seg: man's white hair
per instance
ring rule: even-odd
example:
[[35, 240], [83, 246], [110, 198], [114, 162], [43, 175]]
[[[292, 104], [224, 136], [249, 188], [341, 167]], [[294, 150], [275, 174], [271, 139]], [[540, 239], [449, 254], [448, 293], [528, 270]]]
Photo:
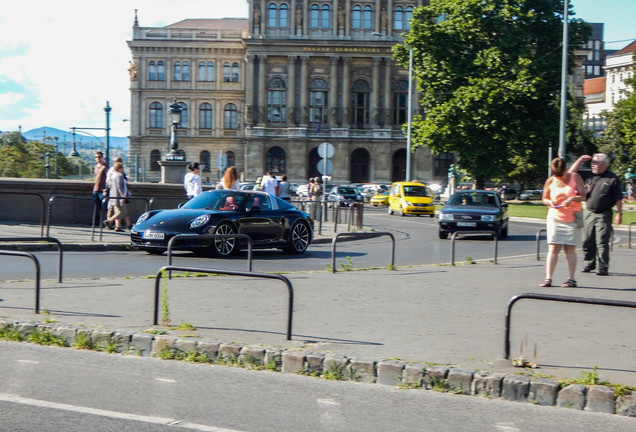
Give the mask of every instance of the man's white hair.
[[601, 153], [597, 153], [593, 155], [593, 158], [600, 162], [605, 163], [603, 164], [609, 165], [609, 157], [605, 154]]

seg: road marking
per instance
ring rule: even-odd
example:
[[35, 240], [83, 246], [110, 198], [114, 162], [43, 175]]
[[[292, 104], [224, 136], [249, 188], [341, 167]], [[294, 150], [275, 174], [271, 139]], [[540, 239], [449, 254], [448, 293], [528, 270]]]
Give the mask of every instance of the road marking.
[[340, 405], [340, 403], [332, 399], [317, 399], [317, 402], [321, 404], [330, 405]]
[[520, 429], [517, 428], [513, 426], [512, 427], [513, 423], [498, 423], [494, 424], [495, 428], [503, 432], [520, 432]]
[[0, 401], [15, 403], [19, 404], [79, 413], [123, 420], [127, 420], [153, 424], [167, 425], [180, 428], [185, 429], [207, 432], [245, 432], [240, 430], [222, 428], [186, 422], [182, 422], [176, 419], [141, 415], [79, 406], [32, 399], [4, 393], [0, 393]]
[[40, 362], [38, 361], [22, 359], [19, 359], [18, 362], [22, 363], [35, 364], [39, 364]]
[[174, 383], [175, 383], [178, 381], [174, 379], [163, 378], [155, 377], [154, 379], [161, 382]]

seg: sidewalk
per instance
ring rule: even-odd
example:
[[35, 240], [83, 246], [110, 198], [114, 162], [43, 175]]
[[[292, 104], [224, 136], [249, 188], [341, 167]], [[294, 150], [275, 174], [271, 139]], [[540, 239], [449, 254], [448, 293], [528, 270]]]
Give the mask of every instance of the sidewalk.
[[[331, 273], [323, 272], [302, 272], [286, 274], [294, 290], [293, 339], [285, 341], [287, 290], [281, 282], [234, 277], [185, 278], [180, 276], [167, 281], [171, 324], [189, 323], [197, 328], [192, 332], [169, 330], [169, 336], [300, 350], [324, 352], [358, 358], [387, 359], [455, 365], [476, 370], [511, 373], [522, 372], [548, 374], [560, 377], [579, 377], [596, 366], [601, 379], [636, 387], [636, 349], [633, 333], [636, 322], [636, 309], [523, 300], [513, 308], [511, 331], [511, 357], [519, 357], [521, 340], [527, 337], [529, 347], [524, 357], [531, 361], [536, 343], [539, 370], [513, 368], [504, 358], [504, 317], [510, 297], [529, 292], [630, 301], [635, 301], [635, 249], [614, 247], [609, 277], [578, 273], [579, 288], [538, 288], [546, 261], [537, 262], [532, 258], [500, 260], [499, 264], [414, 266], [395, 270], [373, 270]], [[131, 279], [123, 278], [65, 280], [60, 284], [53, 280], [42, 280], [41, 307], [51, 315], [33, 315], [33, 281], [0, 282], [0, 318], [21, 321], [53, 319], [60, 323], [138, 333], [152, 327], [154, 279]], [[51, 227], [50, 235], [68, 244], [119, 248], [127, 242], [127, 233], [104, 232], [103, 242], [90, 243], [90, 228]], [[0, 237], [39, 236], [39, 226], [0, 225]], [[560, 271], [565, 264], [562, 258], [558, 264]], [[320, 241], [329, 240], [331, 236], [323, 235]]]

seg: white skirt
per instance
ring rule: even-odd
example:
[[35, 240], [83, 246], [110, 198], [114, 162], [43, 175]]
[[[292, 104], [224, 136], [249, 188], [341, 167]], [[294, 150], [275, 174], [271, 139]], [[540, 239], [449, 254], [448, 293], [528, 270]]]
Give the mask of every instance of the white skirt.
[[563, 222], [555, 220], [552, 218], [547, 218], [547, 244], [576, 245], [576, 234], [578, 233], [578, 229], [576, 226], [576, 221], [568, 222]]

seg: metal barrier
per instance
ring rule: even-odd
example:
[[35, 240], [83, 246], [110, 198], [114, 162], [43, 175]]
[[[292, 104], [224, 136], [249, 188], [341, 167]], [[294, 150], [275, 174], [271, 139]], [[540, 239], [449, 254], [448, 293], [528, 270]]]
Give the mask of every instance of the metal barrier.
[[363, 213], [364, 207], [363, 203], [352, 202], [349, 206], [341, 206], [337, 203], [333, 203], [333, 207], [334, 233], [338, 232], [337, 231], [337, 226], [341, 219], [340, 214], [341, 212], [345, 214], [345, 219], [348, 225], [347, 231], [351, 231], [352, 225], [359, 229], [363, 228]]
[[[105, 220], [105, 216], [107, 213], [108, 204], [109, 200], [114, 199], [137, 200], [143, 200], [146, 204], [145, 209], [146, 213], [149, 209], [149, 199], [142, 197], [104, 197], [102, 201], [102, 205], [100, 215], [100, 221]], [[99, 240], [102, 241], [103, 231], [103, 223], [100, 223], [99, 234]]]
[[540, 239], [541, 233], [547, 233], [547, 229], [545, 228], [541, 228], [543, 229], [539, 229], [536, 234], [536, 260], [539, 261], [540, 261]]
[[80, 197], [74, 196], [54, 195], [49, 198], [47, 209], [46, 226], [46, 237], [50, 236], [49, 235], [51, 216], [53, 204], [56, 199], [63, 199], [86, 200], [90, 200], [92, 203], [93, 213], [92, 211], [91, 232], [91, 241], [94, 241], [95, 227], [95, 218], [97, 215], [97, 205], [92, 197]]
[[630, 250], [632, 247], [631, 243], [632, 235], [631, 229], [632, 225], [636, 224], [636, 222], [630, 222], [628, 228], [628, 246]]
[[[171, 238], [168, 242], [167, 250], [168, 262], [168, 266], [172, 266], [172, 252], [174, 243], [178, 240], [186, 238], [193, 239], [201, 240], [208, 239], [233, 238], [242, 239], [246, 240], [248, 245], [247, 269], [248, 273], [252, 271], [252, 241], [250, 237], [244, 234], [211, 234], [197, 235], [177, 234]], [[169, 278], [171, 278], [171, 274], [169, 274]]]
[[525, 293], [513, 297], [509, 300], [505, 320], [505, 346], [504, 353], [505, 359], [509, 359], [510, 355], [510, 333], [511, 311], [514, 304], [518, 301], [524, 299], [530, 299], [561, 302], [585, 304], [620, 307], [636, 308], [636, 302], [616, 300], [606, 299], [599, 299], [583, 297], [574, 297], [557, 295], [530, 293]]
[[455, 264], [454, 260], [455, 258], [455, 240], [458, 235], [482, 235], [489, 234], [493, 236], [494, 242], [494, 264], [497, 264], [498, 246], [498, 234], [494, 231], [483, 230], [485, 231], [456, 231], [452, 233], [451, 238], [451, 265], [454, 266]]
[[32, 254], [27, 252], [13, 251], [4, 251], [0, 250], [0, 255], [13, 256], [21, 256], [29, 258], [34, 262], [35, 266], [35, 302], [34, 313], [39, 314], [40, 308], [40, 265], [38, 259]]
[[376, 237], [384, 235], [391, 237], [392, 241], [392, 246], [390, 267], [393, 268], [395, 260], [395, 238], [393, 234], [389, 232], [369, 232], [365, 233], [340, 233], [335, 235], [332, 240], [331, 265], [332, 269], [332, 273], [336, 273], [336, 245], [337, 241], [340, 237], [344, 237], [369, 238]]
[[50, 237], [0, 237], [0, 242], [43, 242], [56, 243], [58, 250], [59, 254], [58, 261], [58, 283], [62, 283], [63, 261], [63, 257], [62, 244], [58, 239]]
[[40, 236], [43, 236], [44, 232], [45, 214], [45, 200], [43, 196], [39, 193], [17, 192], [4, 191], [0, 191], [0, 194], [26, 195], [36, 196], [40, 198], [41, 203], [40, 226]]
[[155, 293], [154, 302], [153, 325], [158, 325], [160, 290], [160, 282], [164, 272], [169, 272], [174, 270], [178, 271], [182, 271], [224, 275], [250, 277], [265, 279], [276, 279], [285, 283], [288, 289], [287, 331], [286, 339], [291, 341], [292, 331], [293, 301], [294, 296], [292, 284], [285, 276], [273, 274], [220, 270], [173, 266], [165, 266], [160, 269], [156, 275], [155, 280]]

